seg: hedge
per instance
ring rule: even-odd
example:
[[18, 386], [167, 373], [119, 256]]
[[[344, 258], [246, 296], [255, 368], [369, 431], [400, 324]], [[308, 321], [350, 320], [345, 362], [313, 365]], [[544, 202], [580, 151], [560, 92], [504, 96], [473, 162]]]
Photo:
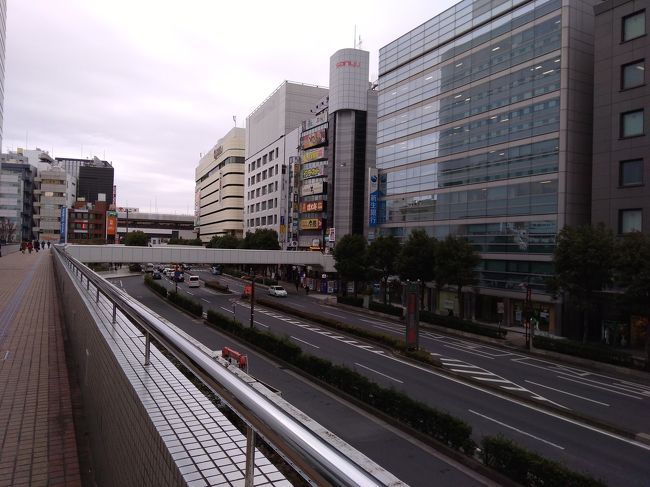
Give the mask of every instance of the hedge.
[[144, 280], [145, 284], [158, 294], [166, 298], [167, 296], [167, 288], [163, 285], [158, 283], [149, 275], [145, 275]]
[[363, 307], [363, 298], [356, 297], [350, 296], [337, 296], [337, 303], [342, 304], [358, 307]]
[[403, 314], [403, 308], [394, 306], [389, 304], [384, 304], [380, 302], [370, 301], [369, 306], [369, 310], [380, 312], [394, 316], [401, 317]]
[[424, 310], [419, 310], [419, 319], [424, 322], [439, 326], [490, 337], [494, 338], [503, 339], [508, 331], [504, 328], [499, 329], [494, 327], [483, 325], [451, 316], [443, 316]]
[[203, 308], [201, 304], [174, 291], [168, 293], [167, 297], [171, 302], [184, 309], [196, 316], [202, 316]]
[[605, 487], [606, 484], [589, 476], [571, 471], [564, 465], [544, 458], [524, 448], [517, 446], [511, 441], [501, 436], [493, 437], [488, 436], [482, 439], [482, 459], [486, 466], [493, 468], [513, 480], [525, 486], [542, 486], [585, 487]]
[[[603, 362], [633, 368], [642, 368], [635, 361], [633, 356], [625, 352], [614, 349], [609, 347], [592, 344], [585, 344], [581, 342], [563, 339], [556, 339], [543, 336], [533, 336], [533, 346], [538, 348], [585, 358], [591, 360]], [[650, 367], [647, 363], [646, 368]]]
[[414, 400], [400, 392], [382, 387], [356, 372], [346, 367], [332, 364], [330, 361], [304, 353], [302, 349], [285, 338], [280, 338], [268, 332], [244, 326], [238, 322], [210, 309], [207, 314], [207, 321], [252, 344], [259, 347], [280, 359], [301, 369], [305, 372], [319, 379], [423, 433], [442, 442], [448, 446], [471, 455], [477, 447], [471, 437], [472, 429], [470, 425], [446, 413]]
[[215, 280], [207, 281], [208, 280], [204, 281], [206, 287], [217, 290], [218, 291], [224, 293], [230, 293], [230, 291], [227, 285], [223, 285], [219, 282]]

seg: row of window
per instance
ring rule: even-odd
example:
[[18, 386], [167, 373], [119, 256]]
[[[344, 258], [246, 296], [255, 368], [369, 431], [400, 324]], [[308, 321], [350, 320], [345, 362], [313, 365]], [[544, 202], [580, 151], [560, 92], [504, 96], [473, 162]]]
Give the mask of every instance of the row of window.
[[414, 137], [399, 143], [379, 147], [377, 151], [377, 167], [381, 170], [438, 157], [517, 140], [553, 132], [559, 129], [560, 106], [558, 97], [517, 109], [484, 118], [466, 122], [450, 128]]
[[559, 139], [553, 139], [545, 141], [506, 148], [442, 162], [433, 162], [410, 168], [385, 173], [386, 179], [385, 187], [380, 188], [385, 195], [394, 195], [417, 191], [428, 191], [448, 187], [543, 174], [555, 173], [558, 169], [559, 151]]
[[273, 209], [273, 208], [278, 206], [277, 198], [272, 198], [267, 200], [249, 205], [247, 208], [249, 214], [252, 213], [262, 211], [269, 209]]
[[[259, 168], [268, 163], [273, 161], [274, 159], [279, 157], [279, 148], [274, 148], [276, 149], [272, 150], [267, 154], [265, 154], [253, 162], [249, 163], [248, 167], [248, 171], [252, 171]], [[277, 164], [276, 166], [276, 173], [277, 171]]]
[[418, 106], [398, 115], [378, 122], [378, 143], [382, 143], [424, 130], [506, 106], [515, 103], [559, 90], [560, 82], [559, 57], [555, 57], [513, 73], [448, 96], [422, 106]]
[[278, 163], [274, 166], [270, 166], [268, 170], [264, 170], [261, 172], [248, 178], [248, 186], [252, 186], [254, 184], [259, 183], [273, 176], [278, 174]]
[[274, 215], [264, 216], [261, 217], [251, 218], [247, 220], [247, 225], [249, 228], [262, 226], [269, 225], [273, 225], [277, 224], [277, 214]]
[[267, 194], [270, 194], [275, 191], [278, 191], [278, 181], [274, 181], [260, 188], [254, 190], [250, 190], [248, 194], [248, 199], [249, 201], [257, 197], [263, 196]]
[[202, 182], [204, 181], [217, 172], [222, 169], [226, 166], [232, 164], [243, 164], [246, 158], [242, 157], [232, 156], [225, 159], [218, 165], [212, 169], [206, 174], [200, 178], [198, 182]]
[[419, 101], [453, 90], [470, 83], [560, 49], [561, 33], [560, 17], [556, 17], [499, 42], [498, 45], [491, 45], [466, 57], [458, 59], [440, 68], [423, 73], [416, 78], [400, 86], [380, 91], [379, 104], [378, 116], [381, 117]]

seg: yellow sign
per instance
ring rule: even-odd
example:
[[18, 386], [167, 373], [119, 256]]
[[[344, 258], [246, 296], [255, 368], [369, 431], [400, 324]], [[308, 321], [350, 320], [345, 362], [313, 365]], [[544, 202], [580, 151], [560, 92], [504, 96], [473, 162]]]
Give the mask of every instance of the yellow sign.
[[314, 218], [310, 219], [300, 219], [299, 226], [300, 230], [320, 230], [322, 227], [322, 219], [318, 218]]

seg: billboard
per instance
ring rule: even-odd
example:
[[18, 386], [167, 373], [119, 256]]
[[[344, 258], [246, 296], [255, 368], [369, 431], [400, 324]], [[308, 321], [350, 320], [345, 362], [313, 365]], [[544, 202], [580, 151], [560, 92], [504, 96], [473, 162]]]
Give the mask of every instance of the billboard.
[[302, 184], [301, 191], [301, 195], [305, 196], [308, 195], [323, 194], [325, 185], [321, 179], [316, 181], [308, 181]]
[[300, 230], [320, 230], [322, 227], [322, 219], [318, 218], [313, 218], [309, 219], [299, 219], [299, 226]]
[[303, 180], [326, 175], [325, 174], [324, 167], [322, 166], [317, 166], [319, 167], [315, 167], [307, 169], [303, 169], [301, 179]]
[[317, 146], [323, 144], [327, 141], [327, 129], [320, 129], [310, 134], [302, 136], [302, 148], [305, 149]]
[[368, 172], [369, 176], [368, 184], [369, 192], [369, 227], [373, 228], [377, 226], [378, 220], [378, 202], [379, 196], [378, 171], [376, 168], [369, 168]]
[[322, 212], [324, 209], [324, 200], [318, 200], [316, 201], [302, 202], [300, 205], [300, 213]]
[[65, 207], [61, 207], [60, 212], [60, 238], [59, 243], [63, 244], [66, 243], [67, 231], [67, 208]]
[[303, 123], [303, 131], [317, 126], [326, 123], [328, 120], [328, 115], [327, 111], [326, 111], [311, 119], [304, 122]]
[[301, 159], [302, 163], [312, 162], [316, 160], [325, 158], [325, 147], [318, 147], [320, 148], [313, 149], [305, 152], [301, 155]]
[[117, 212], [113, 211], [107, 211], [106, 216], [106, 228], [107, 236], [113, 236], [116, 234], [117, 222]]

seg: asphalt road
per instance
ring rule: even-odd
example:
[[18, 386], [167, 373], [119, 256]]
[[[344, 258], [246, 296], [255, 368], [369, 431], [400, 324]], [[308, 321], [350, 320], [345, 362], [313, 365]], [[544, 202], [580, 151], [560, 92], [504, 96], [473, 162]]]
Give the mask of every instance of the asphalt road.
[[[112, 281], [149, 308], [164, 317], [213, 350], [219, 350], [226, 345], [249, 356], [249, 374], [281, 391], [282, 397], [406, 483], [413, 486], [431, 486], [431, 479], [435, 479], [435, 485], [455, 487], [466, 486], [496, 485], [489, 480], [444, 457], [440, 453], [340, 399], [335, 395], [318, 387], [239, 343], [171, 306], [144, 286], [141, 278], [131, 277]], [[194, 293], [193, 298], [212, 300], [217, 307], [233, 311], [229, 300], [236, 296], [217, 296], [203, 289], [188, 288], [186, 284], [179, 284], [181, 291]], [[237, 311], [239, 319], [244, 317], [246, 309], [240, 307]], [[170, 289], [174, 284], [163, 279]]]
[[[352, 368], [385, 386], [404, 391], [410, 396], [463, 419], [472, 425], [477, 439], [486, 434], [502, 434], [546, 457], [565, 462], [573, 469], [587, 472], [606, 481], [611, 485], [646, 485], [650, 475], [650, 447], [570, 420], [536, 407], [502, 396], [498, 393], [445, 376], [432, 369], [412, 364], [394, 357], [379, 348], [339, 334], [273, 310], [255, 307], [255, 325], [281, 335], [287, 335], [306, 351]], [[235, 312], [238, 319], [247, 323], [250, 310], [247, 304], [237, 302], [238, 294], [223, 296], [204, 288], [190, 289], [181, 283], [180, 290], [191, 294], [194, 299], [225, 314], [233, 313], [232, 303], [236, 303]], [[305, 303], [294, 297], [286, 300], [308, 306], [311, 312], [315, 310], [317, 305], [312, 298]], [[139, 280], [133, 280], [135, 292], [146, 293]], [[329, 313], [344, 316], [340, 309], [327, 308]], [[487, 379], [497, 381], [504, 378], [482, 375]], [[439, 339], [433, 335], [430, 343], [436, 343]], [[228, 283], [235, 291], [238, 283]], [[455, 345], [456, 352], [467, 352]], [[314, 410], [308, 408], [307, 413], [313, 416]], [[463, 369], [459, 361], [456, 368]], [[545, 370], [535, 367], [529, 367], [534, 370]]]

